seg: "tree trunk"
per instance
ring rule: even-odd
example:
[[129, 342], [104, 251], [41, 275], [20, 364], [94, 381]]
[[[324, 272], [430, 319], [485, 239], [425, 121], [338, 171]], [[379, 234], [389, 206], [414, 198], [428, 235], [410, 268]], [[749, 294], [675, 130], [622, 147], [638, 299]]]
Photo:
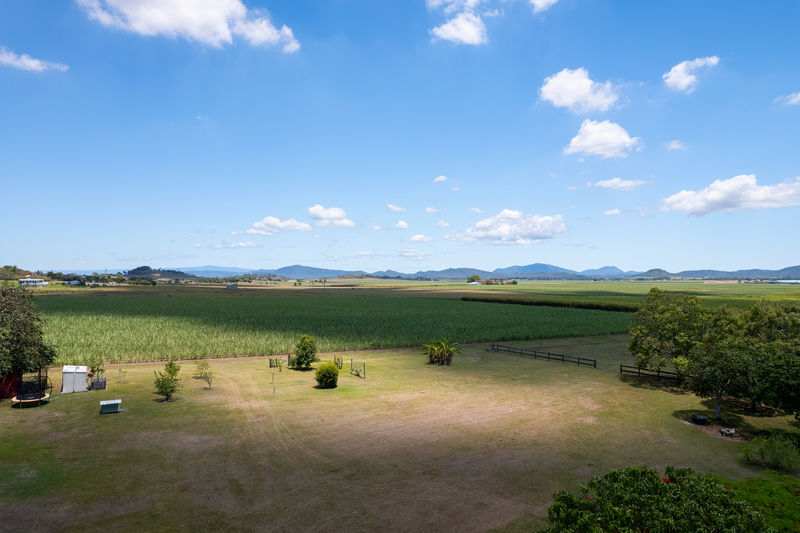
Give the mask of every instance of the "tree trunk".
[[721, 420], [721, 394], [718, 394], [716, 398], [716, 406], [715, 419], [717, 420]]

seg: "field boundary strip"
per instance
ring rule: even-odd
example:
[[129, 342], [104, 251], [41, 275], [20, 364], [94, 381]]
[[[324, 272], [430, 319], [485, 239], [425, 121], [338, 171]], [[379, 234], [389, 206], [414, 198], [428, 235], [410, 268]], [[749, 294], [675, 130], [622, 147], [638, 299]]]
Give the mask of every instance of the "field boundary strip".
[[491, 348], [491, 352], [501, 352], [551, 361], [559, 361], [563, 363], [568, 363], [575, 364], [579, 366], [590, 366], [597, 369], [597, 360], [579, 357], [540, 351], [534, 349], [514, 347], [492, 343]]

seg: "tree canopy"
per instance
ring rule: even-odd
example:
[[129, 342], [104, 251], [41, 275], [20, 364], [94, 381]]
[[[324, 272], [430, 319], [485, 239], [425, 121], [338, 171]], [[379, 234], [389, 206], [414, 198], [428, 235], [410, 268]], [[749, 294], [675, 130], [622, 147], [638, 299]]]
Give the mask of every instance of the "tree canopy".
[[42, 328], [44, 320], [36, 314], [34, 306], [35, 296], [32, 292], [24, 288], [0, 286], [0, 376], [16, 372], [34, 372], [51, 365], [56, 357], [54, 348], [44, 343]]

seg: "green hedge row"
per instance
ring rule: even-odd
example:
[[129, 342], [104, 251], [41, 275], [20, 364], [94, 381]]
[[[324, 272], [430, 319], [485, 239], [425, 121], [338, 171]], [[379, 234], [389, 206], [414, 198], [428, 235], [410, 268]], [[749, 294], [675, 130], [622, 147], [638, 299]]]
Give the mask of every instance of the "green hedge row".
[[541, 306], [578, 309], [598, 310], [605, 311], [630, 312], [632, 313], [638, 311], [638, 305], [628, 304], [620, 304], [589, 302], [574, 302], [547, 300], [538, 300], [506, 297], [466, 296], [461, 298], [464, 301], [471, 301], [489, 303], [496, 303], [532, 306]]

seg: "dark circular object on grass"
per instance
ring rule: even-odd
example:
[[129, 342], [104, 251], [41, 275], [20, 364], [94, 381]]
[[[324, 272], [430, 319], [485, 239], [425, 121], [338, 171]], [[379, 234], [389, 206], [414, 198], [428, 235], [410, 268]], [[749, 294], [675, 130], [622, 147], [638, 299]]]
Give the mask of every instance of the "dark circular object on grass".
[[706, 425], [708, 420], [708, 417], [704, 415], [694, 414], [693, 413], [690, 417], [692, 422], [699, 425]]

